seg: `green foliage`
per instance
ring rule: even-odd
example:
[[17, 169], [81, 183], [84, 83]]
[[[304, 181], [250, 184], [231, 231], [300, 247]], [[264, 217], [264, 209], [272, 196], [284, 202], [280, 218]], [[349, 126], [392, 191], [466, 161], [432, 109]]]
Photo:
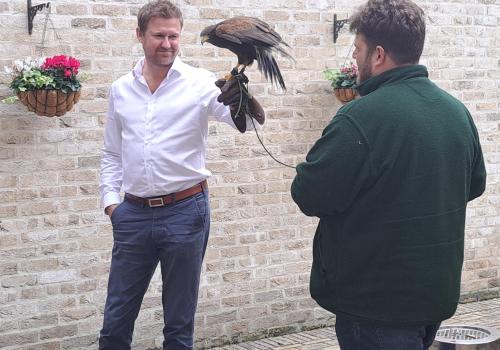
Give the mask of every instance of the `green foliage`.
[[6, 97], [6, 98], [1, 100], [0, 102], [7, 104], [14, 104], [18, 99], [18, 97], [16, 96], [8, 96], [10, 97]]
[[330, 81], [332, 88], [355, 88], [356, 86], [357, 73], [358, 73], [357, 67], [353, 62], [348, 65], [343, 65], [339, 68], [327, 68], [322, 72], [327, 80]]
[[55, 82], [53, 77], [43, 74], [40, 70], [36, 69], [32, 69], [28, 71], [23, 71], [21, 74], [14, 78], [9, 87], [16, 93], [31, 90], [49, 88], [53, 88]]
[[45, 72], [54, 80], [48, 84], [46, 88], [51, 89], [61, 90], [66, 93], [74, 91], [78, 91], [81, 87], [81, 85], [75, 74], [73, 74], [70, 76], [65, 76], [63, 71], [59, 69], [46, 69]]

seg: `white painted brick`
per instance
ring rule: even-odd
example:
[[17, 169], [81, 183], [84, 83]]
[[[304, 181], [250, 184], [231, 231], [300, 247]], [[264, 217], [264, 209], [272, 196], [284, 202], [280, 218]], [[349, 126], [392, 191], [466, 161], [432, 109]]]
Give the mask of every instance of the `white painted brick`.
[[52, 271], [41, 273], [38, 280], [40, 284], [47, 284], [65, 282], [71, 281], [75, 279], [77, 275], [77, 271], [75, 270], [61, 270], [57, 271]]

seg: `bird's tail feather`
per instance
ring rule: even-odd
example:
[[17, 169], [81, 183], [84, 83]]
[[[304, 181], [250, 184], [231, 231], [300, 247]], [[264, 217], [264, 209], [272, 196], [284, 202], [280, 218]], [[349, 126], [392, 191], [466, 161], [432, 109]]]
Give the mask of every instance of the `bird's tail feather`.
[[[295, 62], [295, 60], [283, 47], [279, 46], [274, 46], [273, 49], [280, 53], [283, 56]], [[285, 42], [281, 40], [280, 44], [285, 46], [289, 48], [291, 47]]]
[[286, 86], [279, 68], [277, 63], [271, 53], [271, 50], [267, 49], [261, 50], [256, 50], [257, 55], [258, 69], [263, 73], [265, 78], [275, 84], [279, 84], [283, 90], [286, 90]]

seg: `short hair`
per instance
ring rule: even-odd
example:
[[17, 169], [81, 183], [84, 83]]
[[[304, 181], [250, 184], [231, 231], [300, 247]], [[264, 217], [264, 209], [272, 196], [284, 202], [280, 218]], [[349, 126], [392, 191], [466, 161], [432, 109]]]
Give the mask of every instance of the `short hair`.
[[138, 22], [138, 26], [141, 33], [145, 33], [147, 29], [148, 24], [151, 19], [155, 17], [168, 18], [176, 18], [180, 21], [181, 29], [183, 25], [183, 19], [181, 10], [174, 4], [167, 0], [155, 0], [149, 2], [142, 7], [139, 11], [137, 16]]
[[351, 32], [357, 34], [362, 34], [365, 38], [370, 50], [372, 50], [378, 45], [382, 46], [384, 49], [397, 64], [414, 64], [418, 62], [422, 53], [425, 39], [425, 17], [424, 12], [420, 7], [410, 0], [370, 0], [353, 15], [349, 19]]

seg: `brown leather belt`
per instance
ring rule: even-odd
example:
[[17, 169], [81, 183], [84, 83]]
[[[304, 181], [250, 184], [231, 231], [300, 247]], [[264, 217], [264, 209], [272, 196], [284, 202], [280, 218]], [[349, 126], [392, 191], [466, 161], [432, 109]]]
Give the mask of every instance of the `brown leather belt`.
[[176, 201], [182, 200], [201, 192], [208, 187], [206, 179], [200, 183], [194, 186], [184, 190], [177, 192], [161, 196], [146, 198], [139, 197], [131, 194], [125, 193], [125, 200], [129, 201], [133, 203], [138, 204], [142, 206], [155, 207], [160, 207], [168, 205]]

